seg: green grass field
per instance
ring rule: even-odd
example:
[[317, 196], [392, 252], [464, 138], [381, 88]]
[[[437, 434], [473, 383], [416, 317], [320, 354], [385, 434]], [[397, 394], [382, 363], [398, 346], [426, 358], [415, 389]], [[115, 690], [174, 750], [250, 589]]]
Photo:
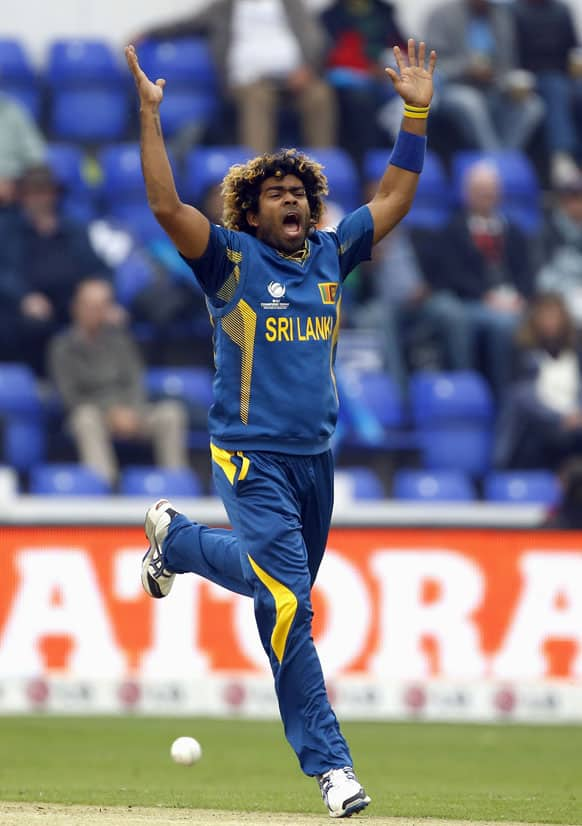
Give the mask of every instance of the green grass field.
[[[105, 718], [60, 718], [56, 717], [0, 717], [0, 799], [7, 801], [34, 801], [104, 805], [189, 807], [251, 811], [323, 813], [315, 782], [302, 775], [277, 723], [197, 719]], [[388, 815], [479, 820], [504, 820], [582, 824], [582, 727], [543, 727], [367, 723], [345, 724], [360, 778], [374, 799], [369, 818]], [[174, 766], [168, 754], [172, 739], [183, 734], [191, 734], [203, 744], [203, 759], [193, 767]]]

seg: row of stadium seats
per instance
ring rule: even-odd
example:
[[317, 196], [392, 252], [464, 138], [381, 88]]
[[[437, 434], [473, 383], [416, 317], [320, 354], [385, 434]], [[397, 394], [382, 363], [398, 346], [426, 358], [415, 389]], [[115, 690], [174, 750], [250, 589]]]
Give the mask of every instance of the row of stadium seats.
[[[98, 186], [88, 186], [83, 175], [84, 152], [74, 144], [58, 143], [50, 145], [48, 159], [57, 177], [66, 187], [65, 209], [73, 216], [87, 220], [101, 211], [126, 223], [136, 231], [139, 237], [147, 237], [160, 231], [147, 206], [140, 162], [139, 145], [134, 142], [104, 145], [97, 154], [102, 180]], [[444, 226], [461, 200], [464, 176], [471, 165], [480, 160], [487, 160], [497, 167], [503, 183], [503, 206], [505, 213], [528, 233], [534, 232], [539, 226], [541, 218], [541, 190], [534, 168], [526, 156], [516, 151], [501, 151], [487, 155], [473, 151], [466, 150], [455, 153], [452, 159], [451, 174], [447, 175], [440, 159], [434, 152], [428, 152], [413, 207], [405, 220], [407, 226], [436, 230]], [[232, 164], [246, 162], [252, 155], [251, 150], [243, 146], [223, 146], [219, 147], [199, 147], [188, 153], [182, 169], [172, 162], [182, 198], [198, 204], [208, 187], [220, 181]], [[346, 212], [356, 208], [362, 201], [360, 177], [350, 156], [341, 148], [306, 148], [324, 165], [330, 188], [330, 199]], [[368, 152], [364, 158], [363, 175], [365, 181], [377, 181], [381, 176], [389, 159], [390, 149], [376, 149]]]
[[[473, 483], [467, 475], [457, 471], [432, 472], [405, 469], [396, 472], [393, 479], [392, 498], [399, 501], [444, 502], [475, 502], [478, 498]], [[553, 474], [544, 471], [490, 473], [483, 481], [483, 499], [490, 503], [538, 504], [552, 507], [559, 501], [559, 486]], [[122, 471], [118, 490], [121, 495], [152, 497], [198, 497], [206, 494], [201, 481], [195, 472], [189, 469], [169, 470], [143, 466], [130, 466]], [[85, 467], [67, 464], [45, 464], [31, 468], [29, 492], [38, 495], [84, 496], [106, 495], [112, 492], [106, 481]], [[368, 467], [340, 468], [336, 474], [336, 498], [340, 500], [377, 501], [386, 499], [386, 492], [379, 477]]]
[[[431, 471], [460, 471], [476, 479], [490, 472], [495, 414], [495, 407], [490, 389], [481, 375], [472, 371], [443, 373], [419, 372], [412, 376], [408, 398], [403, 399], [391, 377], [380, 371], [351, 372], [340, 367], [337, 374], [341, 398], [339, 435], [337, 447], [340, 458], [344, 450], [356, 451], [363, 456], [398, 450], [417, 452], [423, 467]], [[0, 364], [0, 418], [3, 423], [3, 460], [23, 472], [45, 461], [47, 453], [47, 434], [62, 426], [63, 412], [58, 399], [41, 397], [34, 375], [28, 367], [18, 364]], [[206, 413], [212, 399], [212, 371], [205, 367], [191, 368], [154, 367], [146, 371], [146, 387], [150, 399], [181, 398], [189, 410], [191, 425], [189, 446], [195, 450], [207, 446]]]
[[[120, 58], [106, 41], [92, 39], [59, 39], [50, 45], [44, 70], [40, 75], [30, 61], [21, 43], [16, 39], [2, 38], [0, 42], [0, 74], [4, 90], [22, 103], [35, 118], [39, 119], [45, 97], [51, 101], [48, 128], [51, 134], [64, 139], [85, 142], [96, 142], [121, 139], [128, 133], [135, 101], [130, 77]], [[206, 41], [202, 39], [184, 39], [173, 41], [144, 43], [140, 48], [140, 60], [146, 73], [152, 78], [165, 77], [168, 81], [168, 88], [164, 96], [164, 125], [167, 135], [173, 135], [185, 125], [209, 123], [217, 112], [218, 102], [216, 73]]]
[[[62, 39], [53, 42], [49, 48], [42, 80], [29, 60], [21, 43], [14, 39], [0, 37], [0, 73], [3, 90], [14, 96], [38, 118], [41, 109], [42, 89], [48, 90], [49, 111], [48, 130], [54, 139], [94, 145], [126, 139], [131, 127], [131, 114], [135, 107], [135, 96], [130, 77], [120, 58], [105, 41], [88, 39]], [[203, 128], [216, 116], [218, 107], [218, 85], [216, 73], [206, 41], [198, 37], [173, 40], [144, 42], [139, 49], [141, 65], [151, 78], [164, 77], [168, 80], [161, 115], [166, 135], [171, 137], [183, 128]], [[443, 226], [451, 208], [459, 198], [462, 175], [476, 153], [460, 153], [453, 163], [452, 178], [449, 182], [437, 157], [429, 154], [414, 207], [408, 220], [422, 226]], [[518, 152], [501, 152], [490, 157], [499, 167], [504, 184], [506, 211], [529, 232], [534, 231], [539, 223], [540, 188], [534, 169], [526, 157]], [[346, 210], [352, 209], [361, 201], [358, 176], [348, 156], [318, 150], [317, 154], [325, 165], [331, 184], [331, 196]], [[367, 180], [377, 180], [386, 164], [388, 150], [378, 150], [368, 154], [363, 171]], [[198, 169], [195, 162], [186, 175], [185, 195], [195, 200]], [[133, 162], [123, 155], [117, 165], [131, 172]], [[235, 160], [247, 159], [244, 148], [236, 147]], [[116, 161], [109, 155], [110, 172]]]

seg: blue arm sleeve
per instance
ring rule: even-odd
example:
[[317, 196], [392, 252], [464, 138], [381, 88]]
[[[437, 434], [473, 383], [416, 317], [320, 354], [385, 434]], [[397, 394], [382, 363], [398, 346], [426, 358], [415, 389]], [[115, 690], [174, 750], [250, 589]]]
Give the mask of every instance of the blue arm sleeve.
[[338, 246], [341, 277], [343, 281], [355, 267], [360, 263], [371, 259], [374, 228], [371, 212], [367, 206], [363, 206], [353, 212], [345, 216], [339, 224], [335, 232]]
[[208, 245], [203, 255], [197, 259], [191, 259], [181, 256], [191, 269], [195, 278], [206, 295], [212, 298], [224, 284], [233, 269], [233, 262], [239, 257], [241, 242], [239, 233], [229, 230], [211, 223]]

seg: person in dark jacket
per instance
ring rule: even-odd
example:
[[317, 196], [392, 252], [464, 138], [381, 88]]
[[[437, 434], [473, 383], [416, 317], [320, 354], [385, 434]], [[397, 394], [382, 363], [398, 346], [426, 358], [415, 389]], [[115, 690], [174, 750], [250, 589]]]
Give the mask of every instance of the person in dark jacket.
[[542, 527], [555, 530], [582, 530], [582, 456], [577, 456], [568, 460], [560, 468], [558, 473], [562, 494], [560, 502], [547, 516]]
[[92, 247], [86, 226], [70, 222], [62, 217], [59, 210], [60, 188], [48, 166], [41, 165], [28, 169], [19, 180], [17, 187], [17, 209], [0, 223], [0, 271], [2, 283], [6, 289], [10, 286], [14, 342], [21, 360], [27, 361], [40, 373], [44, 372], [45, 359], [44, 350], [49, 338], [68, 322], [70, 299], [77, 285], [86, 277], [96, 275], [109, 276], [109, 269]]
[[561, 295], [578, 328], [582, 328], [582, 173], [569, 181], [555, 188], [545, 215], [544, 222], [539, 238], [538, 262], [536, 280], [536, 289], [540, 292], [555, 292]]
[[500, 209], [501, 183], [496, 168], [486, 162], [479, 162], [469, 169], [464, 182], [464, 207], [452, 220], [439, 238], [440, 263], [437, 271], [432, 273], [434, 292], [446, 292], [450, 301], [457, 305], [468, 327], [472, 350], [471, 361], [475, 366], [479, 363], [478, 352], [482, 349], [484, 357], [484, 370], [498, 396], [502, 395], [503, 389], [510, 377], [508, 359], [514, 332], [518, 324], [527, 299], [533, 292], [533, 273], [529, 258], [527, 238], [521, 230], [504, 216]]
[[561, 0], [518, 0], [514, 6], [518, 58], [520, 66], [535, 76], [537, 90], [546, 104], [545, 133], [546, 146], [550, 157], [550, 172], [553, 185], [567, 182], [577, 174], [576, 156], [582, 154], [582, 136], [577, 133], [574, 115], [574, 97], [581, 97], [582, 59], [577, 49], [579, 44], [571, 8]]
[[524, 149], [544, 116], [543, 103], [534, 90], [533, 78], [516, 64], [514, 21], [510, 5], [489, 0], [441, 0], [433, 4], [425, 25], [426, 37], [436, 42], [440, 68], [436, 99], [437, 108], [467, 145], [486, 151], [496, 151], [503, 148]]
[[534, 297], [526, 318], [516, 337], [512, 358], [513, 380], [508, 391], [498, 424], [495, 458], [496, 466], [515, 468], [554, 468], [571, 455], [582, 453], [582, 378], [580, 353], [574, 324], [561, 297], [554, 293], [545, 293]]
[[381, 145], [384, 141], [377, 124], [377, 115], [380, 107], [394, 96], [385, 82], [385, 65], [391, 62], [391, 48], [396, 45], [406, 49], [406, 38], [403, 34], [397, 19], [394, 4], [380, 0], [337, 0], [324, 10], [321, 20], [330, 40], [326, 63], [328, 79], [337, 92], [341, 120], [340, 139], [346, 148], [360, 163], [366, 150]]

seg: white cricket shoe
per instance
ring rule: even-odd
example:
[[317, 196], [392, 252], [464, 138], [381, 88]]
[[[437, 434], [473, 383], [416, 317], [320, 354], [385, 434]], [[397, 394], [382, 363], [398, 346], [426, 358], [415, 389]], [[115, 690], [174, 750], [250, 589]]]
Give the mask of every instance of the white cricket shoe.
[[335, 818], [348, 817], [362, 810], [370, 803], [371, 799], [360, 784], [352, 768], [346, 767], [337, 769], [332, 769], [322, 774], [317, 777], [322, 797], [329, 810], [330, 816]]
[[160, 499], [149, 508], [146, 514], [144, 529], [150, 546], [143, 558], [141, 577], [143, 587], [147, 594], [155, 598], [161, 598], [167, 596], [172, 587], [175, 575], [164, 568], [162, 546], [167, 534], [171, 520], [177, 513], [167, 499]]

